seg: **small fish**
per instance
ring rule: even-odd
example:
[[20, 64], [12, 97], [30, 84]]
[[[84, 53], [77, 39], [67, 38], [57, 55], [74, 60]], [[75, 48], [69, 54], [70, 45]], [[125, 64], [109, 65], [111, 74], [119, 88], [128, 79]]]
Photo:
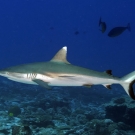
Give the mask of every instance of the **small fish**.
[[48, 29], [53, 30], [54, 30], [54, 27], [51, 27]]
[[74, 34], [77, 35], [79, 34], [79, 31], [75, 31]]
[[100, 16], [99, 22], [99, 26], [101, 26], [100, 32], [101, 31], [103, 34], [106, 30], [106, 23], [104, 21], [103, 23]]
[[109, 37], [115, 37], [120, 35], [121, 34], [127, 29], [130, 31], [131, 31], [130, 24], [129, 22], [128, 25], [125, 27], [116, 27], [111, 30], [108, 34]]

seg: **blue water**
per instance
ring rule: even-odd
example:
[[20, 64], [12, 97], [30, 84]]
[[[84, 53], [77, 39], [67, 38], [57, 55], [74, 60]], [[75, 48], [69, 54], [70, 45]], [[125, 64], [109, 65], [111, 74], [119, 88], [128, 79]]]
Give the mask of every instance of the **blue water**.
[[[12, 1], [10, 0], [1, 0], [0, 3], [0, 69], [12, 66], [34, 62], [48, 61], [54, 56], [56, 52], [64, 46], [67, 46], [68, 51], [67, 56], [68, 61], [73, 64], [102, 72], [106, 70], [111, 69], [114, 76], [121, 77], [135, 70], [135, 4], [135, 0], [115, 0], [111, 1], [107, 0], [101, 1], [103, 0], [21, 0], [23, 1], [17, 0]], [[65, 92], [61, 87], [61, 92], [56, 94], [61, 95], [63, 90], [63, 94], [66, 98], [67, 94], [69, 96], [68, 100], [75, 98], [79, 101], [83, 101], [84, 99], [90, 103], [92, 102], [97, 103], [99, 98], [99, 102], [105, 102], [106, 100], [110, 101], [112, 97], [119, 97], [124, 94], [126, 95], [126, 93], [121, 86], [112, 86], [112, 91], [108, 91], [102, 86], [94, 87], [91, 91], [85, 88], [83, 90], [82, 87], [76, 88], [65, 88]], [[16, 83], [11, 81], [7, 81], [5, 82], [3, 81], [0, 86], [1, 86], [1, 98], [2, 100], [2, 95], [10, 97], [10, 94], [15, 94], [17, 90], [22, 97], [21, 101], [25, 101], [25, 97], [29, 97], [25, 91], [30, 88], [35, 92], [28, 91], [32, 97], [32, 101], [36, 98], [37, 93], [46, 92], [39, 86], [34, 86]], [[131, 26], [131, 31], [126, 30], [120, 35], [116, 37], [112, 38], [108, 37], [108, 33], [111, 29], [115, 27], [120, 26], [126, 27], [129, 22]], [[101, 33], [99, 25], [99, 18], [102, 17], [102, 21], [106, 22], [107, 28], [106, 33]], [[53, 92], [49, 92], [51, 93], [55, 92], [56, 87]], [[7, 99], [3, 98], [4, 102]], [[79, 34], [75, 34], [76, 31]], [[8, 102], [11, 103], [10, 99]], [[37, 91], [40, 89], [42, 91]], [[43, 96], [45, 94], [40, 94]]]
[[[50, 60], [57, 51], [64, 46], [68, 46], [68, 54], [67, 59], [73, 64], [100, 71], [103, 71], [107, 69], [112, 69], [114, 75], [118, 76], [122, 76], [134, 70], [135, 68], [134, 60], [135, 54], [135, 40], [134, 42], [135, 34], [135, 24], [134, 20], [135, 4], [134, 0], [127, 1], [125, 0], [102, 1], [88, 0], [83, 1], [79, 0], [78, 1], [64, 0], [52, 0], [42, 1], [44, 0], [34, 1], [29, 0], [21, 1], [16, 0], [12, 1], [8, 0], [9, 1], [0, 1], [0, 25], [0, 47], [1, 45], [0, 54], [0, 68], [26, 63], [32, 62], [45, 61]], [[119, 36], [114, 38], [107, 37], [108, 32], [114, 27], [119, 26], [126, 26], [129, 22], [131, 26], [131, 33], [127, 30]], [[101, 16], [102, 20], [106, 22], [107, 26], [107, 31], [103, 34], [99, 31], [98, 21]], [[79, 35], [74, 35], [75, 31], [79, 31]]]

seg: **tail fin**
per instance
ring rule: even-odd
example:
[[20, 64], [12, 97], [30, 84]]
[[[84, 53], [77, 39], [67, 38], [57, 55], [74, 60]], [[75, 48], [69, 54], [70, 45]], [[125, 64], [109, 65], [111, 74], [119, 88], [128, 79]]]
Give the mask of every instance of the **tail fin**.
[[122, 79], [120, 80], [125, 82], [121, 83], [122, 86], [126, 92], [131, 98], [135, 100], [135, 95], [133, 89], [133, 85], [135, 82], [135, 71], [132, 72], [121, 78]]
[[130, 24], [129, 22], [127, 25], [127, 29], [130, 31], [131, 31]]
[[101, 18], [100, 16], [99, 22], [99, 26], [100, 26], [102, 21], [101, 22]]

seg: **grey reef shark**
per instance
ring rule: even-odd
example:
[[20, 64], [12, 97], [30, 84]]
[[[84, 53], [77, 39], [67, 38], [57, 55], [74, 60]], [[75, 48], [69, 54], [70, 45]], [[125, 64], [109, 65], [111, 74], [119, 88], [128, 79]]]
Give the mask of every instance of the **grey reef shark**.
[[67, 60], [67, 47], [65, 46], [56, 53], [56, 55], [50, 60], [51, 61], [26, 64], [16, 66], [7, 68], [2, 70], [0, 70], [0, 75], [14, 81], [29, 84], [39, 85], [48, 89], [50, 89], [52, 85], [53, 86], [84, 86], [89, 87], [93, 85], [102, 85], [109, 89], [110, 89], [112, 84], [120, 84], [131, 98], [135, 100], [135, 95], [133, 89], [133, 85], [135, 81], [135, 71], [132, 72], [128, 74], [121, 78], [115, 77], [112, 75], [111, 70], [108, 70], [104, 72], [100, 72], [88, 69], [70, 64]]

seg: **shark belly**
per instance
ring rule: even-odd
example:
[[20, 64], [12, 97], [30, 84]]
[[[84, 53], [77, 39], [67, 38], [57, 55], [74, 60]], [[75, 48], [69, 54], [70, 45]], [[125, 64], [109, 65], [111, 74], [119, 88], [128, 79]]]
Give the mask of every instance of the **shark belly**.
[[65, 79], [61, 80], [58, 79], [54, 79], [48, 83], [50, 86], [82, 86], [83, 82], [80, 81], [70, 80]]
[[77, 76], [78, 75], [74, 76], [60, 77], [51, 79], [49, 83], [50, 86], [77, 86], [92, 85], [97, 85], [101, 84], [104, 85], [119, 84], [120, 82], [121, 81], [116, 79], [110, 78], [102, 78], [90, 76], [85, 76], [81, 75]]

